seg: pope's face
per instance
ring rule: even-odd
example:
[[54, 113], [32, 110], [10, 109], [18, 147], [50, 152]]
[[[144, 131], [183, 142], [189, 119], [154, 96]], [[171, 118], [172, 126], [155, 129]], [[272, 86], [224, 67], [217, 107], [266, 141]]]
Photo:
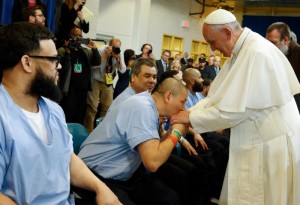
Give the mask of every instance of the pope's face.
[[[230, 57], [231, 55], [231, 51], [232, 49], [230, 47], [228, 34], [226, 34], [225, 30], [222, 29], [220, 30], [215, 29], [214, 27], [207, 24], [204, 24], [203, 27], [203, 35], [205, 39], [209, 44], [212, 50], [213, 51], [218, 50], [226, 57]], [[227, 31], [228, 33], [228, 30]]]

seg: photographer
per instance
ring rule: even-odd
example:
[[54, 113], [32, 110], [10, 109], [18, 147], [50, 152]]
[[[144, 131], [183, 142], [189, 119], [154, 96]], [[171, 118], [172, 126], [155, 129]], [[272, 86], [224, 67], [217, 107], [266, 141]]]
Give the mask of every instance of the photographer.
[[[92, 73], [91, 66], [96, 66], [100, 65], [101, 59], [95, 43], [89, 39], [82, 39], [82, 32], [79, 28], [75, 27], [70, 31], [70, 39], [64, 41], [64, 46], [58, 49], [58, 53], [62, 56], [61, 61], [62, 68], [60, 71], [60, 86], [64, 95], [63, 99], [60, 103], [65, 113], [67, 122], [74, 122], [78, 123], [83, 124], [83, 121], [86, 109], [86, 104], [87, 94], [88, 90], [91, 90], [92, 85], [92, 78], [91, 80]], [[87, 45], [82, 46], [83, 43]]]
[[113, 80], [118, 70], [123, 74], [126, 70], [126, 66], [122, 55], [120, 55], [121, 51], [120, 46], [121, 48], [121, 42], [118, 38], [114, 38], [110, 40], [110, 41], [108, 46], [104, 46], [100, 51], [101, 59], [101, 65], [93, 68], [93, 76], [92, 91], [88, 91], [87, 102], [87, 108], [84, 120], [84, 126], [91, 132], [94, 127], [94, 122], [98, 107], [99, 101], [100, 99], [101, 106], [100, 117], [105, 116], [112, 102], [113, 98]]
[[154, 60], [155, 61], [156, 59], [153, 53], [153, 49], [151, 44], [147, 43], [146, 43], [142, 45], [141, 49], [142, 53], [138, 55], [136, 55], [137, 60], [139, 58], [150, 58]]
[[84, 33], [88, 33], [89, 31], [89, 23], [85, 21], [84, 17], [82, 13], [82, 9], [86, 2], [86, 0], [65, 0], [61, 7], [61, 15], [57, 31], [56, 36], [58, 40], [57, 42], [58, 46], [56, 47], [59, 47], [63, 45], [63, 40], [68, 38], [71, 29], [74, 27], [74, 26], [76, 22], [76, 26], [80, 28]]

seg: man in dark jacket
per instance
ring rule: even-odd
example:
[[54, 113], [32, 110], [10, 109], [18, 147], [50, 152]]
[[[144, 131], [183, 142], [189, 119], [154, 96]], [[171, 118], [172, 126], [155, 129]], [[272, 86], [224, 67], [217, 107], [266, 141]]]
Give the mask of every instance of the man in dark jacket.
[[[295, 41], [291, 40], [291, 33], [290, 29], [288, 25], [282, 22], [275, 22], [269, 26], [266, 32], [266, 39], [267, 39], [279, 48], [288, 59], [293, 68], [296, 75], [298, 79], [299, 82], [300, 79], [300, 48], [299, 44]], [[294, 97], [297, 104], [298, 109], [300, 112], [300, 94], [295, 94]]]
[[83, 121], [86, 109], [87, 93], [91, 88], [92, 78], [91, 80], [92, 75], [91, 66], [96, 66], [100, 65], [101, 60], [100, 55], [94, 42], [90, 40], [84, 48], [81, 44], [82, 31], [78, 27], [74, 27], [71, 31], [71, 40], [65, 40], [65, 46], [57, 50], [62, 57], [61, 61], [62, 67], [60, 71], [60, 86], [63, 92], [64, 96], [60, 103], [65, 113], [67, 122], [73, 122], [83, 124]]

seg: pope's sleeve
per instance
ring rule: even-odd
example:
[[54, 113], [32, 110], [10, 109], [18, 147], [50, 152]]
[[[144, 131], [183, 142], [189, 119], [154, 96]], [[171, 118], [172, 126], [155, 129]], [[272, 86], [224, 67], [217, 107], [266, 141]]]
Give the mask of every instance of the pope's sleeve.
[[196, 132], [201, 133], [215, 131], [223, 129], [230, 128], [240, 123], [248, 118], [254, 113], [260, 111], [258, 110], [250, 109], [246, 109], [245, 112], [234, 113], [232, 112], [226, 112], [219, 110], [213, 106], [206, 108], [202, 106], [200, 105], [202, 104], [198, 104], [193, 107], [190, 110], [189, 118], [192, 125], [192, 126]]

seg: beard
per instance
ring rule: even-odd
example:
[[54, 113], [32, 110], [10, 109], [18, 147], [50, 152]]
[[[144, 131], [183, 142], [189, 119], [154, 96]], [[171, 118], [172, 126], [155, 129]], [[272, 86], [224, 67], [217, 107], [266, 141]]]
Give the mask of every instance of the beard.
[[279, 48], [284, 55], [287, 55], [288, 53], [289, 48], [288, 45], [281, 44]]
[[53, 101], [58, 102], [61, 100], [62, 96], [61, 92], [59, 88], [56, 84], [55, 82], [55, 78], [52, 78], [48, 76], [43, 73], [41, 68], [39, 67], [38, 66], [37, 71], [35, 77], [32, 81], [28, 91], [27, 92], [28, 94], [38, 96], [42, 96], [48, 98]]
[[203, 90], [203, 84], [201, 83], [195, 82], [195, 83], [192, 88], [193, 91], [196, 92], [202, 92]]

